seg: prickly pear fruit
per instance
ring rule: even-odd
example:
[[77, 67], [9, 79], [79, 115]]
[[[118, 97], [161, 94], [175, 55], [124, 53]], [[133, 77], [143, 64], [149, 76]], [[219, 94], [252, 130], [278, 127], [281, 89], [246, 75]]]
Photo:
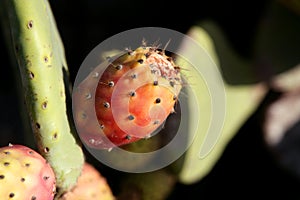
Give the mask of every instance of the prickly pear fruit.
[[83, 164], [83, 169], [81, 174], [77, 182], [76, 186], [62, 196], [59, 200], [88, 200], [86, 199], [93, 200], [114, 200], [115, 198], [113, 195], [111, 190], [106, 180], [91, 164], [87, 163]]
[[[134, 142], [143, 138], [147, 138], [161, 126], [167, 118], [174, 110], [174, 106], [182, 86], [179, 67], [175, 65], [171, 57], [167, 56], [164, 51], [154, 47], [148, 47], [142, 46], [133, 51], [131, 50], [111, 62], [100, 77], [95, 93], [94, 100], [94, 107], [97, 117], [99, 130], [94, 130], [95, 125], [87, 119], [87, 113], [80, 117], [75, 117], [80, 136], [86, 144], [91, 147], [100, 149], [105, 148], [110, 148]], [[75, 106], [81, 106], [82, 110], [86, 110], [84, 107], [86, 99], [74, 96], [80, 100], [75, 100]], [[86, 79], [79, 87], [83, 92], [89, 84], [90, 79]], [[110, 142], [104, 139], [106, 135]]]
[[13, 199], [44, 200], [51, 200], [54, 198], [55, 190], [55, 176], [53, 170], [43, 157], [38, 153], [30, 148], [22, 145], [11, 145], [0, 148], [0, 199]]

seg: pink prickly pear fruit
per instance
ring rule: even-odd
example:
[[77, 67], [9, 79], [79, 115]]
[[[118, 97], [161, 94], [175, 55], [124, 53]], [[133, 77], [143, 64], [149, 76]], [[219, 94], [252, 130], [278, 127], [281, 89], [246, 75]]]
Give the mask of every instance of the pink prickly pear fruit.
[[55, 185], [55, 176], [53, 170], [43, 157], [38, 153], [30, 148], [22, 145], [11, 145], [0, 148], [0, 199], [7, 200], [5, 199], [17, 200], [21, 199], [36, 200], [53, 200], [55, 193], [56, 186]]
[[91, 164], [87, 163], [85, 163], [83, 167], [82, 172], [78, 179], [77, 183], [70, 191], [66, 192], [63, 196], [58, 199], [61, 200], [114, 200], [115, 198], [106, 180]]
[[[182, 82], [180, 74], [180, 69], [169, 56], [165, 55], [165, 51], [159, 49], [154, 47], [140, 47], [133, 51], [129, 51], [125, 54], [112, 61], [102, 74], [97, 84], [93, 98], [94, 102], [94, 109], [96, 113], [97, 120], [97, 124], [88, 120], [88, 112], [85, 113], [84, 117], [75, 117], [80, 136], [87, 145], [93, 148], [101, 149], [128, 144], [139, 140], [143, 138], [147, 138], [160, 127], [174, 110], [174, 106], [176, 102], [182, 86]], [[86, 100], [78, 95], [73, 96], [75, 98], [75, 112], [80, 113], [80, 110], [88, 110], [83, 106], [87, 105]], [[79, 87], [83, 92], [89, 86], [92, 78], [85, 80]]]

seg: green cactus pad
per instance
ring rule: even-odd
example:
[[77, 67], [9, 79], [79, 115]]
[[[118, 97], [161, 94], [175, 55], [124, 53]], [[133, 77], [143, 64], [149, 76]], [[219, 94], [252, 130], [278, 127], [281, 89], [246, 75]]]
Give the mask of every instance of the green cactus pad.
[[41, 153], [47, 160], [53, 168], [56, 175], [59, 192], [63, 192], [75, 184], [80, 173], [84, 162], [84, 156], [81, 148], [76, 143], [76, 141], [71, 132], [66, 111], [66, 99], [63, 72], [63, 70], [67, 70], [67, 65], [65, 59], [64, 50], [51, 10], [50, 6], [47, 0], [34, 0], [30, 1], [14, 0], [10, 0], [5, 3], [9, 16], [10, 26], [15, 54], [18, 62], [25, 94], [26, 103], [32, 123], [32, 127], [37, 141], [37, 145]]

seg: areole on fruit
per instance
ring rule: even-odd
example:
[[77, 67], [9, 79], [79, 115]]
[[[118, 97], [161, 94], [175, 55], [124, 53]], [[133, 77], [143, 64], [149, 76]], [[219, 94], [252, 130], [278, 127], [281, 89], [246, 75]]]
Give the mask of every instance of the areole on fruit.
[[[106, 66], [98, 67], [78, 86], [77, 90], [73, 95], [73, 109], [75, 113], [75, 122], [80, 136], [87, 145], [93, 148], [101, 149], [105, 148], [109, 149], [113, 147], [130, 143], [148, 137], [159, 128], [174, 110], [174, 106], [182, 86], [180, 74], [180, 68], [176, 66], [171, 57], [165, 55], [165, 51], [154, 47], [150, 47], [142, 46], [133, 51], [129, 50], [124, 54], [118, 57], [114, 60], [110, 59]], [[92, 98], [83, 98], [87, 96]], [[94, 118], [98, 119], [96, 120], [90, 120]]]

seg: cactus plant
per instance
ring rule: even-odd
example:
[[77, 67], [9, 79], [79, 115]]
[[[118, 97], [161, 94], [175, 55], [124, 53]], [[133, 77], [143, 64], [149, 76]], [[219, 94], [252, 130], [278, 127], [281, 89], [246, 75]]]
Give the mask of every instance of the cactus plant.
[[[74, 184], [80, 172], [83, 161], [83, 155], [80, 149], [76, 144], [67, 121], [64, 92], [65, 91], [62, 79], [62, 71], [67, 71], [62, 45], [47, 0], [24, 2], [13, 0], [6, 0], [6, 4], [0, 3], [0, 11], [9, 13], [13, 40], [13, 46], [19, 61], [23, 83], [26, 93], [26, 101], [40, 151], [53, 167], [57, 176], [59, 192], [65, 191]], [[226, 119], [220, 137], [203, 155], [199, 147], [207, 142], [202, 130], [208, 127], [198, 126], [196, 139], [183, 157], [181, 165], [177, 169], [179, 181], [186, 184], [195, 183], [209, 173], [222, 154], [227, 144], [245, 121], [254, 111], [266, 92], [266, 87], [261, 81], [266, 78], [261, 73], [267, 72], [268, 80], [271, 76], [271, 87], [284, 92], [299, 88], [298, 79], [295, 71], [290, 72], [296, 77], [292, 80], [290, 75], [282, 74], [284, 76], [272, 78], [272, 76], [298, 64], [297, 49], [299, 42], [295, 42], [298, 24], [298, 18], [292, 17], [284, 18], [277, 14], [263, 23], [262, 31], [257, 37], [254, 61], [258, 61], [258, 64], [242, 58], [222, 41], [223, 34], [210, 24], [202, 24], [192, 27], [188, 33], [193, 38], [207, 51], [223, 72], [226, 94]], [[98, 112], [97, 116], [100, 124], [107, 130], [112, 129], [117, 130], [118, 140], [112, 137], [110, 139], [116, 145], [130, 144], [122, 148], [136, 150], [136, 145], [142, 145], [142, 152], [148, 146], [157, 146], [161, 141], [150, 143], [146, 140], [135, 143], [131, 143], [151, 133], [155, 129], [148, 129], [143, 133], [132, 131], [133, 135], [128, 135], [126, 131], [116, 128], [117, 121], [113, 120], [113, 124], [107, 124], [106, 114], [113, 114], [103, 111], [112, 105], [113, 96], [116, 85], [122, 86], [123, 79], [119, 77], [125, 74], [130, 67], [122, 63], [124, 68], [116, 72], [121, 72], [120, 76], [111, 73], [116, 65], [116, 60], [103, 75], [96, 94]], [[120, 197], [126, 199], [138, 197], [144, 199], [165, 199], [174, 185], [174, 176], [169, 174], [164, 169], [153, 173], [129, 175], [124, 182], [124, 189]], [[207, 125], [212, 112], [208, 108], [205, 100], [210, 98], [208, 93], [205, 93], [205, 83], [199, 83], [196, 79], [197, 84], [190, 86], [196, 91], [200, 106], [204, 108], [200, 112], [207, 114], [200, 122]], [[129, 115], [131, 119], [140, 120], [143, 114], [147, 113], [152, 105], [158, 105], [156, 103], [143, 107], [143, 112], [139, 112], [139, 102], [134, 101], [134, 97], [140, 96], [138, 92], [145, 94], [148, 99], [155, 97], [138, 90], [127, 93], [131, 108], [138, 113], [138, 117]], [[101, 143], [102, 134], [83, 135], [85, 142], [97, 148], [109, 148], [106, 143]], [[295, 16], [299, 16], [299, 1], [280, 0], [279, 2], [294, 11]], [[181, 50], [187, 54], [197, 57], [197, 52], [189, 46]], [[74, 188], [70, 191], [79, 195], [92, 188], [84, 189]], [[138, 63], [139, 59], [134, 58], [135, 63], [140, 66], [145, 66], [145, 60]], [[187, 77], [196, 77], [188, 71], [182, 73]], [[169, 91], [163, 94], [159, 94], [159, 103]], [[172, 112], [173, 101], [167, 109], [167, 113]], [[189, 118], [197, 117], [198, 113], [191, 112]], [[279, 10], [276, 5], [270, 12]], [[105, 131], [103, 132], [110, 137], [111, 132]], [[285, 48], [294, 51], [281, 51]], [[116, 78], [113, 82], [109, 82], [112, 77]], [[90, 99], [90, 95], [81, 97]], [[81, 123], [84, 118], [77, 118]], [[123, 57], [127, 60], [130, 54]], [[258, 69], [254, 66], [259, 66], [264, 68]], [[103, 104], [103, 100], [111, 104]], [[195, 130], [189, 130], [187, 135]], [[125, 87], [118, 87], [123, 91]], [[281, 13], [287, 13], [285, 9]], [[166, 115], [159, 119], [165, 119]], [[1, 6], [5, 5], [6, 10]], [[275, 122], [279, 126], [283, 125]], [[91, 131], [94, 126], [90, 126]], [[109, 154], [113, 156], [113, 151]]]
[[67, 65], [64, 56], [64, 50], [48, 1], [44, 0], [42, 1], [36, 0], [25, 2], [21, 0], [5, 1], [6, 10], [9, 17], [9, 22], [15, 54], [18, 62], [27, 106], [31, 120], [33, 129], [39, 150], [53, 168], [56, 176], [58, 191], [60, 193], [68, 189], [75, 184], [77, 179], [80, 174], [84, 159], [82, 150], [76, 141], [71, 132], [66, 111], [66, 102], [65, 88], [63, 76], [63, 71], [67, 72]]
[[51, 167], [41, 155], [32, 149], [22, 145], [11, 145], [4, 147], [0, 147], [0, 199], [26, 199], [35, 200], [39, 199], [48, 200], [53, 200], [55, 193], [55, 176], [53, 171]]

